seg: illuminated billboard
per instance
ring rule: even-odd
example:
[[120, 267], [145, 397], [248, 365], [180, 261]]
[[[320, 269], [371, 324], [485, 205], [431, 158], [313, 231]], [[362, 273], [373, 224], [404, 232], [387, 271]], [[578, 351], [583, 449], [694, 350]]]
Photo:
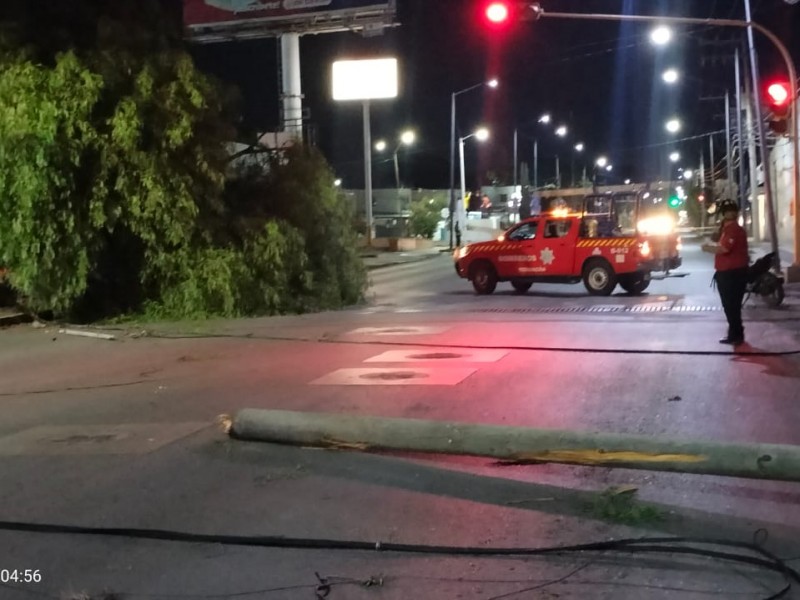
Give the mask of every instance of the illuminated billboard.
[[353, 30], [377, 30], [394, 24], [395, 0], [183, 0], [184, 22], [190, 38], [199, 41], [223, 41], [229, 39], [248, 39], [273, 36], [283, 32], [318, 33]]
[[387, 99], [398, 97], [398, 62], [396, 58], [384, 58], [382, 59], [339, 61], [333, 63], [332, 71], [333, 99], [337, 101], [358, 100]]

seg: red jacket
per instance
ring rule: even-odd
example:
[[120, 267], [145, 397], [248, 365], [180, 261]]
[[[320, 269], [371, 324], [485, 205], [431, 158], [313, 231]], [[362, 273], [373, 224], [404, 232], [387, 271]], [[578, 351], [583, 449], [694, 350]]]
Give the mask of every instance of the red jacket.
[[734, 220], [726, 223], [722, 228], [719, 244], [725, 251], [724, 253], [715, 255], [715, 270], [720, 271], [726, 271], [745, 268], [749, 267], [749, 260], [747, 235], [744, 229]]

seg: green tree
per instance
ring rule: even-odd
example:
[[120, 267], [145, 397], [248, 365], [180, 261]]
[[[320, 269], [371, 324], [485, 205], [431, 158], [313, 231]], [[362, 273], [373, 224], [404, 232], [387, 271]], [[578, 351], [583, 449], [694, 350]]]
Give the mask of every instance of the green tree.
[[441, 211], [448, 206], [448, 200], [441, 198], [432, 198], [430, 199], [422, 199], [412, 203], [410, 209], [411, 214], [408, 223], [409, 233], [413, 236], [418, 236], [427, 239], [433, 238], [438, 224], [441, 220]]
[[[97, 21], [96, 47], [48, 55], [45, 49], [26, 38], [24, 26], [6, 36], [25, 49], [4, 52], [0, 82], [0, 214], [0, 262], [10, 270], [10, 281], [33, 309], [66, 310], [80, 298], [92, 282], [107, 283], [107, 273], [119, 273], [132, 263], [142, 267], [129, 276], [152, 286], [141, 289], [144, 295], [156, 290], [171, 262], [164, 257], [193, 243], [203, 233], [196, 228], [198, 213], [218, 210], [226, 157], [221, 142], [225, 135], [222, 101], [210, 81], [195, 69], [189, 55], [164, 43], [153, 48], [150, 30], [133, 28], [118, 19], [106, 18]], [[109, 249], [125, 249], [119, 261], [109, 259]]]
[[307, 262], [304, 266], [305, 272], [300, 282], [308, 288], [302, 293], [304, 309], [332, 309], [355, 303], [362, 299], [367, 279], [363, 263], [358, 253], [358, 242], [350, 206], [334, 187], [334, 175], [324, 158], [318, 150], [298, 145], [270, 156], [266, 171], [253, 171], [229, 185], [225, 199], [229, 237], [240, 240], [246, 239], [251, 232], [260, 230], [269, 219], [278, 219], [295, 229], [303, 239]]

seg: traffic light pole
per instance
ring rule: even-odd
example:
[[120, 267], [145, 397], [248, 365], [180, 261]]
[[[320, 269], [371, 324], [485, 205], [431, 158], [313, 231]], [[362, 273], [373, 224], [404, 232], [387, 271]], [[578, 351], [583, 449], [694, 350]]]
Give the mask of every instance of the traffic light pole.
[[[587, 13], [546, 12], [538, 3], [530, 3], [529, 7], [533, 14], [533, 19], [548, 18], [583, 20], [652, 23], [684, 25], [699, 25], [725, 27], [733, 27], [741, 29], [756, 30], [763, 34], [773, 43], [780, 53], [786, 65], [790, 88], [790, 128], [794, 159], [793, 193], [794, 217], [794, 263], [787, 274], [789, 281], [800, 281], [800, 205], [800, 152], [800, 134], [798, 130], [798, 77], [789, 51], [779, 38], [768, 29], [758, 23], [748, 20], [653, 16], [637, 15], [622, 15]], [[772, 208], [772, 197], [770, 185], [766, 183], [767, 204]], [[777, 245], [777, 239], [774, 218], [771, 224], [773, 245]], [[765, 173], [768, 173], [768, 155], [765, 153]], [[764, 140], [763, 122], [759, 121], [762, 125], [762, 140]], [[770, 182], [767, 174], [764, 182]]]

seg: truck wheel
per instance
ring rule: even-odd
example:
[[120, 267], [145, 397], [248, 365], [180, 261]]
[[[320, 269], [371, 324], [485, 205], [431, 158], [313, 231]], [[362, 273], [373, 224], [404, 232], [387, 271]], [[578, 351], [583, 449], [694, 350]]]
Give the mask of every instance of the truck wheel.
[[493, 293], [497, 284], [497, 275], [493, 266], [487, 261], [482, 260], [474, 264], [471, 269], [470, 276], [475, 292], [480, 295], [487, 295]]
[[511, 283], [513, 288], [519, 293], [525, 293], [532, 287], [532, 282], [527, 282], [520, 280], [512, 280]]
[[634, 295], [639, 295], [647, 289], [650, 283], [650, 280], [646, 278], [645, 273], [633, 273], [619, 277], [619, 285], [628, 293]]
[[604, 296], [610, 295], [616, 286], [617, 282], [617, 276], [607, 261], [595, 259], [587, 263], [583, 271], [583, 281], [587, 290], [591, 295]]

